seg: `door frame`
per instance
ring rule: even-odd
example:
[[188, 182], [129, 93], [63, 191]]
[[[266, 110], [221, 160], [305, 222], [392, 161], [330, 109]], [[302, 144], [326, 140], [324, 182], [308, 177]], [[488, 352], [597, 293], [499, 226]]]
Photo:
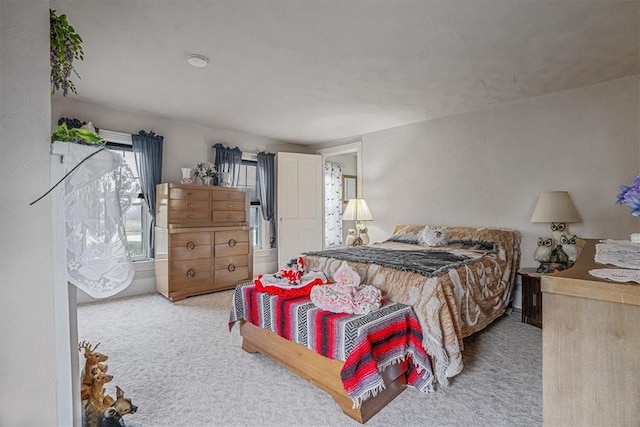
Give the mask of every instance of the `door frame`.
[[[322, 155], [323, 172], [326, 158], [338, 155], [356, 153], [356, 198], [363, 198], [363, 175], [362, 138], [351, 142], [317, 150], [316, 154]], [[322, 210], [323, 224], [322, 231], [323, 247], [325, 247], [326, 240], [324, 219], [326, 214], [326, 207], [324, 202], [326, 197], [323, 184], [322, 189], [322, 199], [323, 197]]]
[[360, 139], [353, 142], [317, 150], [316, 154], [322, 155], [323, 166], [327, 158], [338, 155], [356, 153], [356, 167], [357, 173], [356, 184], [356, 198], [363, 198], [362, 171], [363, 171], [362, 150], [362, 140]]

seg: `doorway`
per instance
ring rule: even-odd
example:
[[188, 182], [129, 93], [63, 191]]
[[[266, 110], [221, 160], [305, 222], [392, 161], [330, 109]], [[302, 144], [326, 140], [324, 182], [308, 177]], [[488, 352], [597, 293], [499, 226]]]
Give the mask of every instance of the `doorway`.
[[324, 248], [342, 246], [346, 239], [349, 229], [355, 228], [354, 221], [342, 222], [342, 214], [349, 199], [358, 197], [362, 197], [362, 173], [361, 140], [351, 143], [320, 150], [316, 153], [323, 155], [324, 187], [323, 195], [324, 205], [323, 215], [324, 227]]

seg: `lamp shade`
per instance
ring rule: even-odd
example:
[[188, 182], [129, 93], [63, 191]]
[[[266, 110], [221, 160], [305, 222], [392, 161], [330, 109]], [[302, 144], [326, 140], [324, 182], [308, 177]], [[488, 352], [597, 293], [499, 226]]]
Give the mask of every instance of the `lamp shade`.
[[373, 220], [372, 216], [367, 203], [364, 199], [350, 199], [344, 212], [342, 219], [344, 220], [367, 221]]
[[580, 216], [572, 201], [567, 191], [549, 191], [540, 194], [535, 208], [530, 221], [535, 223], [539, 222], [550, 223], [556, 222], [571, 223], [581, 222]]

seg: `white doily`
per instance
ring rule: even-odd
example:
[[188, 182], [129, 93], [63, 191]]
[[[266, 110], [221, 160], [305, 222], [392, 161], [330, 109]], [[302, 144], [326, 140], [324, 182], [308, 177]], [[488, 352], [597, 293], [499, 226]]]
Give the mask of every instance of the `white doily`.
[[595, 261], [602, 264], [609, 264], [625, 268], [640, 269], [640, 244], [629, 241], [615, 240], [604, 240], [596, 244], [596, 248]]
[[[67, 248], [67, 264], [68, 280], [73, 284], [94, 298], [104, 298], [115, 294], [126, 288], [132, 282], [135, 272], [128, 248], [123, 215], [139, 192], [139, 186], [130, 169], [121, 156], [107, 150], [103, 150], [80, 165], [64, 182], [64, 212]], [[71, 143], [68, 151], [64, 158], [66, 172], [70, 170], [86, 157], [99, 148]]]
[[590, 275], [603, 279], [607, 279], [612, 280], [618, 282], [633, 282], [640, 283], [640, 270], [618, 269], [594, 269], [589, 271]]

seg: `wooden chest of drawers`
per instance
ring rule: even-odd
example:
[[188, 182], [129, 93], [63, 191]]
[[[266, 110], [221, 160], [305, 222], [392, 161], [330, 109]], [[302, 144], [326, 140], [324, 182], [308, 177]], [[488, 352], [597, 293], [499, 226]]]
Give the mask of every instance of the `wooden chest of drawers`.
[[233, 288], [236, 284], [252, 280], [252, 245], [250, 239], [248, 193], [237, 189], [221, 187], [210, 187], [165, 183], [157, 186], [156, 241], [156, 288], [161, 294], [174, 301], [193, 295]]

